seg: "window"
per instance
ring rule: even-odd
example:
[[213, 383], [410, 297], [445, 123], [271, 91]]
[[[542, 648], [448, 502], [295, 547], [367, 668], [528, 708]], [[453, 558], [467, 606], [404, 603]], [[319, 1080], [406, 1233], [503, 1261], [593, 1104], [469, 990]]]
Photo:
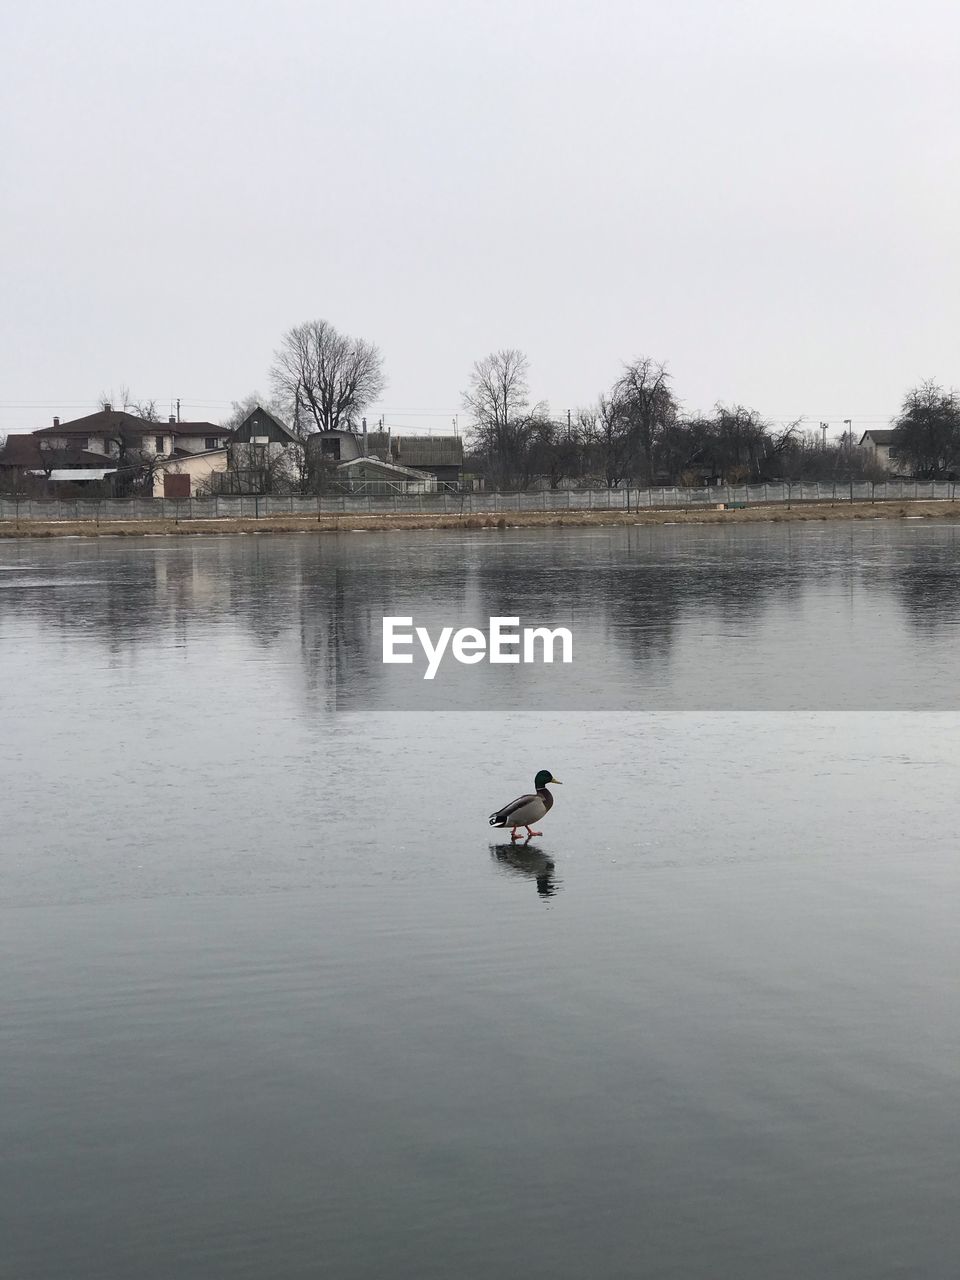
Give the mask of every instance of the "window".
[[157, 436], [155, 439], [155, 447], [158, 454], [164, 453], [164, 436]]
[[218, 448], [218, 441], [216, 437], [206, 437], [204, 443], [206, 450], [212, 450]]
[[340, 442], [339, 438], [325, 438], [321, 440], [321, 455], [325, 457], [329, 457], [340, 460]]

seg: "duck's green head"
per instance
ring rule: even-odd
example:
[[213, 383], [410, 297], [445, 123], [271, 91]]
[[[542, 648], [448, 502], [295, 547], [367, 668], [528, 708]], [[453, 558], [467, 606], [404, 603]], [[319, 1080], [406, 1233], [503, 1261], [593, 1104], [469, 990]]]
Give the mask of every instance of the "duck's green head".
[[539, 789], [549, 784], [561, 785], [560, 781], [555, 778], [549, 770], [540, 770], [535, 777], [535, 788]]

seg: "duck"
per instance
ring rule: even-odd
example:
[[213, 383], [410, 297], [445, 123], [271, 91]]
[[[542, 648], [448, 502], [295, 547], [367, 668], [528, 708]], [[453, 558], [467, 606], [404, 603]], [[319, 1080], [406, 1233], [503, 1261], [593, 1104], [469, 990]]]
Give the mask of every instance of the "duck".
[[521, 796], [491, 815], [489, 821], [491, 826], [512, 829], [511, 841], [519, 840], [518, 829], [524, 826], [528, 832], [526, 839], [542, 835], [541, 831], [534, 830], [532, 824], [542, 819], [553, 806], [554, 798], [547, 785], [563, 785], [549, 770], [543, 769], [536, 774], [534, 781], [535, 792]]

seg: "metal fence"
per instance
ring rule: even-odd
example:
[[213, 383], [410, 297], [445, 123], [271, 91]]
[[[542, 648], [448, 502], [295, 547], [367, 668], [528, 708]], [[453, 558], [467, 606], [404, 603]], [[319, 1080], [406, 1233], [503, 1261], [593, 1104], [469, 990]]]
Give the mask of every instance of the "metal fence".
[[222, 520], [379, 514], [438, 515], [509, 514], [521, 512], [544, 512], [710, 508], [722, 504], [731, 507], [791, 502], [874, 502], [916, 500], [956, 501], [958, 485], [952, 482], [894, 481], [883, 483], [826, 484], [812, 483], [719, 486], [698, 489], [666, 488], [565, 489], [521, 492], [479, 492], [307, 497], [217, 496], [178, 499], [160, 498], [109, 499], [98, 501], [0, 498], [0, 521], [59, 521]]

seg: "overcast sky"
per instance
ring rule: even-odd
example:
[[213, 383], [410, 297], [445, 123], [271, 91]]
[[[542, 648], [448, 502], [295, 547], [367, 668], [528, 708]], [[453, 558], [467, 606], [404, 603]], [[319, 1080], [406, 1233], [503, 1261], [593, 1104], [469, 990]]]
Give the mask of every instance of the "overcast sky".
[[137, 397], [183, 398], [185, 416], [217, 419], [251, 390], [268, 391], [271, 353], [290, 324], [321, 317], [381, 345], [389, 381], [382, 407], [393, 425], [442, 428], [458, 410], [473, 360], [498, 347], [519, 346], [530, 355], [532, 392], [559, 413], [589, 402], [617, 376], [621, 361], [642, 354], [667, 361], [687, 408], [742, 401], [775, 420], [884, 422], [917, 379], [960, 383], [960, 6], [950, 0], [657, 0], [272, 0], [268, 3], [39, 0], [3, 6], [0, 28], [3, 291], [0, 354], [0, 430], [27, 430], [92, 409], [99, 392], [127, 384]]

